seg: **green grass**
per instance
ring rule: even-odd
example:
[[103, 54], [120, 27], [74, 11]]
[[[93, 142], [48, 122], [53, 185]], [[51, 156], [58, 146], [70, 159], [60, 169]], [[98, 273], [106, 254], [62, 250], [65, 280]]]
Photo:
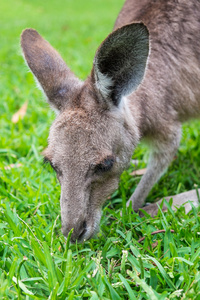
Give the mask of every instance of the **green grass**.
[[[100, 232], [95, 238], [81, 245], [72, 245], [61, 235], [61, 226], [59, 200], [60, 188], [54, 173], [47, 167], [43, 167], [41, 153], [47, 144], [48, 129], [55, 115], [50, 109], [37, 89], [32, 76], [23, 62], [19, 45], [20, 32], [25, 28], [32, 27], [36, 29], [58, 49], [72, 70], [83, 80], [90, 71], [95, 51], [100, 43], [112, 29], [116, 17], [123, 3], [123, 0], [91, 0], [87, 1], [75, 0], [55, 0], [43, 1], [7, 0], [1, 1], [0, 16], [0, 167], [0, 299], [157, 299], [200, 299], [200, 210], [195, 208], [186, 216], [183, 207], [174, 213], [170, 208], [167, 214], [160, 213], [154, 218], [147, 216], [143, 218], [129, 211], [120, 215], [123, 206], [137, 185], [139, 178], [130, 176], [133, 166], [122, 175], [119, 188], [104, 206]], [[200, 164], [200, 121], [195, 121], [188, 125], [184, 125], [182, 142], [176, 157], [166, 173], [155, 186], [148, 197], [148, 201], [175, 194], [200, 186], [199, 168]], [[16, 124], [11, 123], [12, 116], [21, 106], [28, 99], [28, 109], [24, 118]], [[136, 150], [134, 157], [140, 160], [139, 167], [145, 167], [147, 159], [146, 148], [141, 144]], [[6, 170], [5, 166], [21, 163], [21, 167]], [[164, 233], [150, 235], [153, 231], [165, 229]], [[137, 243], [141, 237], [145, 237], [144, 241]]]

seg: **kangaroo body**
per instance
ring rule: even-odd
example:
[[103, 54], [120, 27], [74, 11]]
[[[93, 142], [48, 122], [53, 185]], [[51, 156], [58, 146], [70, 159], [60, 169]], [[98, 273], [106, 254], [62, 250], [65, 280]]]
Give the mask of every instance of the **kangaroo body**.
[[[137, 123], [139, 126], [140, 136], [148, 141], [151, 148], [151, 156], [147, 173], [142, 179], [134, 194], [130, 200], [135, 203], [135, 209], [140, 208], [142, 203], [148, 194], [153, 182], [157, 181], [173, 157], [179, 145], [181, 134], [181, 123], [190, 119], [195, 118], [200, 116], [200, 91], [199, 87], [200, 77], [200, 34], [198, 29], [200, 25], [198, 14], [200, 10], [200, 2], [196, 1], [166, 1], [162, 0], [152, 1], [126, 1], [124, 6], [120, 13], [115, 25], [115, 28], [123, 26], [127, 23], [138, 21], [142, 21], [148, 28], [150, 35], [150, 43], [151, 47], [148, 66], [143, 82], [138, 89], [129, 96], [129, 108], [134, 115], [135, 108], [140, 115]], [[142, 199], [141, 202], [136, 199]]]
[[[181, 136], [181, 123], [192, 118], [199, 117], [200, 113], [200, 20], [199, 16], [200, 2], [195, 0], [189, 1], [156, 0], [152, 1], [127, 0], [124, 5], [115, 23], [114, 31], [105, 39], [96, 52], [92, 72], [84, 82], [80, 81], [68, 68], [58, 53], [34, 29], [28, 29], [23, 32], [21, 43], [25, 58], [30, 68], [47, 96], [49, 102], [58, 112], [56, 119], [52, 125], [49, 136], [49, 144], [45, 152], [45, 156], [56, 170], [61, 186], [61, 207], [62, 229], [65, 236], [73, 227], [72, 241], [88, 239], [98, 230], [101, 213], [101, 207], [109, 194], [117, 188], [120, 174], [128, 165], [135, 147], [142, 138], [149, 142], [151, 153], [147, 170], [127, 204], [132, 203], [132, 207], [136, 211], [143, 206], [145, 199], [153, 185], [160, 177], [171, 161], [178, 148]], [[150, 53], [149, 50], [149, 36], [150, 38]]]

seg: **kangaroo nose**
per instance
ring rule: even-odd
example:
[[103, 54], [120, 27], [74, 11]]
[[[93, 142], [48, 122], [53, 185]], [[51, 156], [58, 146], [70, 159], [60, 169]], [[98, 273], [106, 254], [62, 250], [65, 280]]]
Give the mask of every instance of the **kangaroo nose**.
[[85, 220], [80, 223], [73, 226], [62, 226], [62, 232], [65, 237], [67, 237], [69, 233], [72, 228], [74, 229], [71, 238], [71, 242], [73, 243], [77, 242], [75, 241], [82, 242], [84, 239], [84, 237], [87, 231], [87, 222]]
[[86, 221], [83, 221], [80, 227], [78, 235], [78, 240], [83, 240], [81, 239], [85, 237], [84, 236], [87, 230], [87, 225]]

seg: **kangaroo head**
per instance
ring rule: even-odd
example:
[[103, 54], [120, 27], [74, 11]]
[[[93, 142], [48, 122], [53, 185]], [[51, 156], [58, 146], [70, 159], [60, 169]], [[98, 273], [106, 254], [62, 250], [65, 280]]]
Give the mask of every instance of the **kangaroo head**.
[[44, 153], [45, 157], [56, 171], [61, 187], [61, 195], [60, 199], [61, 209], [62, 231], [66, 237], [73, 227], [72, 241], [82, 241], [90, 238], [98, 231], [101, 215], [101, 208], [107, 197], [117, 188], [120, 174], [128, 165], [134, 148], [138, 142], [139, 138], [138, 128], [133, 114], [129, 110], [126, 96], [136, 89], [143, 78], [148, 54], [148, 31], [142, 23], [130, 24], [116, 30], [107, 37], [97, 50], [94, 60], [93, 68], [89, 77], [83, 82], [76, 78], [66, 65], [60, 55], [33, 29], [27, 29], [22, 34], [21, 43], [25, 59], [47, 97], [50, 104], [57, 112], [57, 116], [51, 127], [48, 142], [48, 146]]

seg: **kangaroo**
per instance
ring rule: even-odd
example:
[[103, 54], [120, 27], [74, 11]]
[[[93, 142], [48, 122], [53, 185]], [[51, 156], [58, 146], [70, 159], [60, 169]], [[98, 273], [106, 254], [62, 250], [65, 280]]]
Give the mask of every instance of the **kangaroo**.
[[53, 109], [58, 113], [50, 129], [47, 147], [44, 152], [45, 159], [49, 161], [56, 172], [61, 186], [61, 195], [60, 200], [61, 210], [62, 232], [66, 236], [73, 227], [72, 242], [90, 239], [98, 230], [101, 216], [101, 208], [106, 199], [118, 186], [120, 175], [128, 166], [134, 150], [140, 140], [147, 140], [150, 150], [150, 157], [147, 169], [133, 194], [127, 203], [136, 211], [144, 205], [146, 197], [153, 186], [171, 162], [178, 148], [181, 136], [181, 122], [200, 116], [200, 20], [199, 16], [200, 8], [200, 1], [192, 0], [127, 0], [124, 5], [116, 21], [113, 32], [103, 41], [96, 52], [91, 73], [84, 82], [78, 79], [67, 66], [56, 50], [33, 29], [24, 30], [21, 37], [21, 45], [26, 62], [39, 83]]

